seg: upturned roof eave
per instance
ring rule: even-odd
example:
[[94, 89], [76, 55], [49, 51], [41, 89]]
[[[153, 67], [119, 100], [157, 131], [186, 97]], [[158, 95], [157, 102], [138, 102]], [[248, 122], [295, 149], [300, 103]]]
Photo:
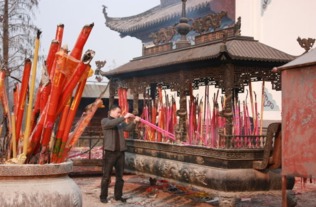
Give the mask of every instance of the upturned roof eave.
[[[107, 13], [105, 13], [106, 25], [108, 27], [112, 30], [116, 31], [120, 33], [121, 33], [121, 37], [129, 35], [129, 33], [139, 30], [143, 28], [146, 28], [151, 26], [162, 22], [163, 21], [167, 21], [173, 18], [182, 16], [181, 15], [181, 9], [182, 5], [180, 0], [179, 3], [173, 4], [166, 7], [161, 7], [163, 6], [159, 5], [139, 14], [126, 17], [111, 17], [107, 16]], [[118, 26], [116, 24], [124, 22], [133, 22], [133, 21], [138, 19], [139, 18], [144, 18], [145, 20], [145, 17], [149, 18], [154, 14], [158, 12], [160, 12], [167, 8], [172, 8], [172, 7], [176, 8], [175, 10], [166, 14], [162, 17], [160, 18], [158, 17], [143, 23], [144, 24], [139, 24], [139, 21], [136, 21], [136, 25], [128, 25], [128, 27], [125, 23], [124, 27]], [[190, 4], [187, 3], [188, 8], [187, 9], [187, 13], [193, 12], [199, 8], [207, 6], [210, 1], [208, 0], [201, 0], [201, 2], [196, 4], [191, 7], [190, 8]], [[179, 7], [180, 9], [177, 8]]]
[[[105, 21], [106, 19], [105, 25], [112, 30], [116, 31], [120, 33], [128, 33], [130, 29], [131, 28], [123, 28], [115, 27], [113, 23], [113, 22], [117, 22], [128, 21], [132, 19], [136, 19], [136, 18], [149, 15], [149, 14], [154, 12], [162, 6], [159, 5], [157, 6], [152, 8], [144, 12], [139, 14], [126, 17], [110, 17], [106, 15], [105, 16]], [[123, 35], [126, 36], [127, 34]]]

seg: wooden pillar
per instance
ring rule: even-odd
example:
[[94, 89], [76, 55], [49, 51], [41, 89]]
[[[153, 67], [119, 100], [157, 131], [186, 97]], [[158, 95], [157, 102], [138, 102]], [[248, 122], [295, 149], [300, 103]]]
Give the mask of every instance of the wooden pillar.
[[186, 123], [187, 115], [187, 108], [186, 91], [187, 87], [186, 89], [187, 84], [185, 83], [188, 81], [185, 81], [183, 72], [180, 72], [179, 87], [180, 85], [178, 92], [179, 90], [180, 97], [179, 106], [179, 110], [177, 110], [177, 116], [179, 116], [179, 121], [178, 125], [176, 129], [176, 141], [178, 142], [182, 141], [186, 141], [187, 133]]
[[[139, 95], [137, 91], [138, 90], [132, 89], [133, 97], [133, 109], [132, 113], [137, 116], [139, 116], [139, 103], [138, 105], [139, 99]], [[134, 139], [138, 139], [140, 136], [139, 126], [138, 128], [137, 126], [133, 132], [132, 136]]]
[[109, 87], [109, 109], [114, 103], [115, 94], [115, 90], [116, 82], [115, 81], [111, 81]]
[[139, 103], [138, 105], [139, 100], [139, 96], [138, 92], [134, 90], [133, 93], [133, 112], [132, 112], [133, 114], [138, 116], [139, 114]]
[[226, 118], [226, 126], [225, 124], [226, 135], [232, 135], [233, 123], [233, 102], [232, 97], [233, 99], [234, 78], [234, 67], [232, 64], [228, 63], [224, 65], [224, 79], [225, 99], [225, 105], [222, 112], [222, 116]]
[[133, 77], [132, 81], [129, 82], [128, 86], [130, 89], [131, 94], [133, 94], [133, 108], [132, 113], [137, 116], [139, 116], [139, 92], [140, 87], [139, 83], [140, 84], [136, 77]]
[[180, 89], [180, 107], [178, 111], [177, 109], [177, 116], [179, 116], [179, 122], [176, 131], [176, 138], [177, 142], [184, 141], [185, 141], [187, 133], [186, 123], [187, 113], [186, 95], [184, 90], [182, 89]]

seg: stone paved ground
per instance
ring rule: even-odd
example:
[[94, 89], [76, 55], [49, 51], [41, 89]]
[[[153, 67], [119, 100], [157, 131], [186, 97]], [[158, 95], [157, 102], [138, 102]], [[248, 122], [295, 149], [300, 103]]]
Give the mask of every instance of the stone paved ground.
[[[126, 204], [113, 200], [113, 191], [115, 178], [112, 176], [112, 182], [109, 189], [109, 203], [104, 204], [99, 201], [100, 187], [101, 176], [77, 177], [73, 177], [74, 181], [77, 183], [81, 190], [83, 198], [83, 207], [95, 207], [118, 206], [141, 207], [188, 207], [219, 206], [218, 200], [221, 198], [187, 186], [181, 186], [161, 180], [160, 179], [156, 186], [150, 186], [149, 179], [150, 178], [138, 175], [125, 175], [124, 197], [128, 199]], [[258, 194], [249, 193], [245, 192], [237, 194], [236, 207], [280, 207], [282, 202], [281, 199], [281, 191], [269, 191], [267, 192], [261, 192]], [[304, 187], [298, 179], [293, 190], [296, 198], [298, 207], [316, 207], [316, 183], [306, 183]]]
[[[83, 197], [83, 206], [86, 207], [121, 206], [141, 207], [146, 206], [161, 206], [165, 207], [172, 206], [180, 206], [184, 207], [197, 206], [195, 207], [204, 206], [213, 206], [206, 203], [202, 203], [195, 199], [191, 199], [189, 195], [183, 191], [178, 190], [178, 192], [173, 191], [169, 188], [160, 186], [158, 187], [152, 187], [150, 186], [148, 178], [142, 176], [134, 175], [125, 175], [124, 196], [122, 197], [128, 198], [126, 204], [118, 202], [113, 199], [113, 194], [115, 177], [112, 177], [113, 182], [111, 184], [109, 190], [109, 203], [107, 204], [100, 203], [99, 199], [100, 189], [100, 185], [101, 177], [81, 177], [73, 178], [76, 183], [78, 184], [81, 189]], [[198, 200], [209, 200], [209, 198], [201, 198]], [[202, 197], [205, 195], [200, 195], [198, 196]]]

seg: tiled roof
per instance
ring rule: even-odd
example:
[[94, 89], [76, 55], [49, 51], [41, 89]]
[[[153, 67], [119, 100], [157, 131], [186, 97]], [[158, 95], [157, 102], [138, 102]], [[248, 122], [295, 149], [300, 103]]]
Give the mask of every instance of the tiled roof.
[[312, 49], [312, 50], [305, 54], [282, 66], [278, 67], [278, 69], [282, 70], [294, 68], [303, 67], [311, 65], [316, 65], [316, 48]]
[[[100, 96], [101, 92], [105, 90], [106, 88], [107, 83], [103, 84], [91, 84], [87, 83], [85, 87], [83, 92], [82, 97], [87, 98], [98, 98]], [[102, 98], [107, 97], [109, 97], [109, 90], [108, 88]]]
[[[108, 72], [103, 75], [108, 76], [113, 76], [125, 73], [136, 72], [142, 71], [168, 66], [191, 62], [200, 61], [211, 59], [215, 59], [222, 54], [221, 49], [225, 43], [218, 41], [212, 44], [193, 46], [183, 49], [175, 50], [157, 55], [153, 56], [136, 58], [128, 63]], [[236, 37], [233, 39], [227, 40], [226, 44], [226, 53], [234, 60], [255, 61], [264, 62], [268, 62], [285, 63], [290, 61], [294, 59], [295, 57], [271, 47], [254, 40], [249, 37]]]
[[257, 41], [234, 40], [233, 40], [228, 42], [227, 43], [227, 49], [229, 54], [232, 59], [239, 60], [251, 60], [255, 61], [272, 62], [286, 62], [290, 61], [294, 59], [294, 56], [288, 54], [276, 49], [264, 44]]
[[[170, 19], [181, 16], [182, 8], [182, 4], [180, 0], [179, 3], [167, 6], [168, 7], [163, 7], [160, 5], [153, 8], [137, 15], [128, 17], [119, 18], [115, 18], [106, 16], [106, 25], [111, 29], [117, 31], [121, 33], [129, 33], [164, 21], [168, 21]], [[186, 8], [187, 14], [200, 8], [207, 7], [212, 0], [188, 0], [186, 4]]]
[[[102, 92], [106, 89], [108, 83], [100, 84], [90, 84], [88, 83], [85, 87], [82, 96], [84, 98], [98, 98]], [[109, 89], [108, 87], [106, 91], [101, 98], [108, 98], [109, 96]], [[131, 92], [129, 90], [127, 93], [127, 98], [129, 99], [133, 99], [133, 95], [129, 93]], [[143, 99], [143, 95], [141, 94], [140, 93], [139, 99]]]

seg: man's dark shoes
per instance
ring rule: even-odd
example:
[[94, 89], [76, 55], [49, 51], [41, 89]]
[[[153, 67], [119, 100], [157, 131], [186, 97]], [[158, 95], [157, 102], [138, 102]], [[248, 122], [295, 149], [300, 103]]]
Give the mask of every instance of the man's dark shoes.
[[105, 198], [100, 198], [100, 201], [103, 203], [108, 203], [108, 200]]
[[114, 200], [119, 201], [120, 201], [124, 203], [126, 203], [127, 199], [125, 198], [119, 198]]

